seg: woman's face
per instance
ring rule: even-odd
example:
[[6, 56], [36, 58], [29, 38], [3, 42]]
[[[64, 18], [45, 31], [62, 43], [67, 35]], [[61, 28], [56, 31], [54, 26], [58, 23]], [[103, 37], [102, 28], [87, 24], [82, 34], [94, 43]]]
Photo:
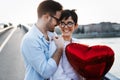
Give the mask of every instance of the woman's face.
[[68, 17], [68, 19], [64, 20], [66, 19], [61, 20], [61, 22], [59, 26], [61, 30], [62, 35], [64, 36], [71, 37], [73, 32], [74, 32], [74, 30], [78, 27], [77, 23], [75, 26], [74, 20], [73, 22], [72, 17]]

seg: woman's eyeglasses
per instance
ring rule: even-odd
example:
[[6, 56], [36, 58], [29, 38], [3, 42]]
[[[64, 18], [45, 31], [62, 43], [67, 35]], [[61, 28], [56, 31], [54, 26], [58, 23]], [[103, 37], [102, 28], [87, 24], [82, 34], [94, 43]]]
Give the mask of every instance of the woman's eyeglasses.
[[73, 27], [74, 23], [75, 22], [70, 22], [72, 21], [68, 22], [67, 24], [63, 22], [60, 23], [61, 27], [65, 27], [65, 26], [69, 27]]

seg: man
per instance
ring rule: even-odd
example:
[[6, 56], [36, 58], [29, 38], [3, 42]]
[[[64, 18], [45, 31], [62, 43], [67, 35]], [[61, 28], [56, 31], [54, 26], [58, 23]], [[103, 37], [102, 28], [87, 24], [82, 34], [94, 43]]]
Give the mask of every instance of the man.
[[[21, 44], [21, 49], [23, 57], [25, 62], [26, 72], [25, 79], [23, 80], [47, 80], [54, 74], [57, 69], [57, 67], [59, 63], [63, 50], [64, 45], [64, 41], [62, 37], [55, 37], [57, 36], [50, 37], [48, 31], [50, 32], [54, 32], [54, 27], [58, 25], [58, 21], [60, 17], [62, 9], [62, 5], [59, 3], [55, 1], [51, 0], [46, 0], [42, 2], [41, 2], [38, 7], [37, 11], [38, 15], [38, 19], [36, 24], [32, 26], [32, 27], [24, 37]], [[56, 44], [54, 45], [50, 46], [54, 43]], [[55, 49], [54, 47], [55, 45]]]

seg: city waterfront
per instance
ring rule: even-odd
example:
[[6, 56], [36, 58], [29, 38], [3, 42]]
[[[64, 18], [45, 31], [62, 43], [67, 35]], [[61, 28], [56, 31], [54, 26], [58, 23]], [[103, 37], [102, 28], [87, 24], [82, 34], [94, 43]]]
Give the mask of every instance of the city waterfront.
[[112, 48], [115, 54], [115, 59], [112, 67], [109, 72], [110, 73], [115, 76], [119, 78], [120, 78], [120, 61], [119, 63], [120, 59], [120, 44], [119, 46], [120, 42], [120, 37], [116, 37], [118, 38], [90, 38], [84, 39], [80, 39], [80, 43], [90, 45], [90, 46], [95, 45], [106, 45]]

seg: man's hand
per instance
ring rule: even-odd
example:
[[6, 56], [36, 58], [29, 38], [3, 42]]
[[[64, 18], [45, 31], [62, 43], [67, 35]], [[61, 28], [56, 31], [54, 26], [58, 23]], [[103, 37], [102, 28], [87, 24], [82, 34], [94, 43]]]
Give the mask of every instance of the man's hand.
[[52, 57], [56, 62], [57, 66], [59, 64], [61, 56], [62, 56], [64, 45], [64, 41], [62, 36], [56, 37], [54, 35], [53, 39], [57, 47], [56, 51], [55, 52]]
[[62, 36], [56, 36], [58, 37], [54, 36], [53, 39], [58, 49], [60, 48], [61, 49], [62, 48], [63, 50], [64, 46], [64, 40]]

